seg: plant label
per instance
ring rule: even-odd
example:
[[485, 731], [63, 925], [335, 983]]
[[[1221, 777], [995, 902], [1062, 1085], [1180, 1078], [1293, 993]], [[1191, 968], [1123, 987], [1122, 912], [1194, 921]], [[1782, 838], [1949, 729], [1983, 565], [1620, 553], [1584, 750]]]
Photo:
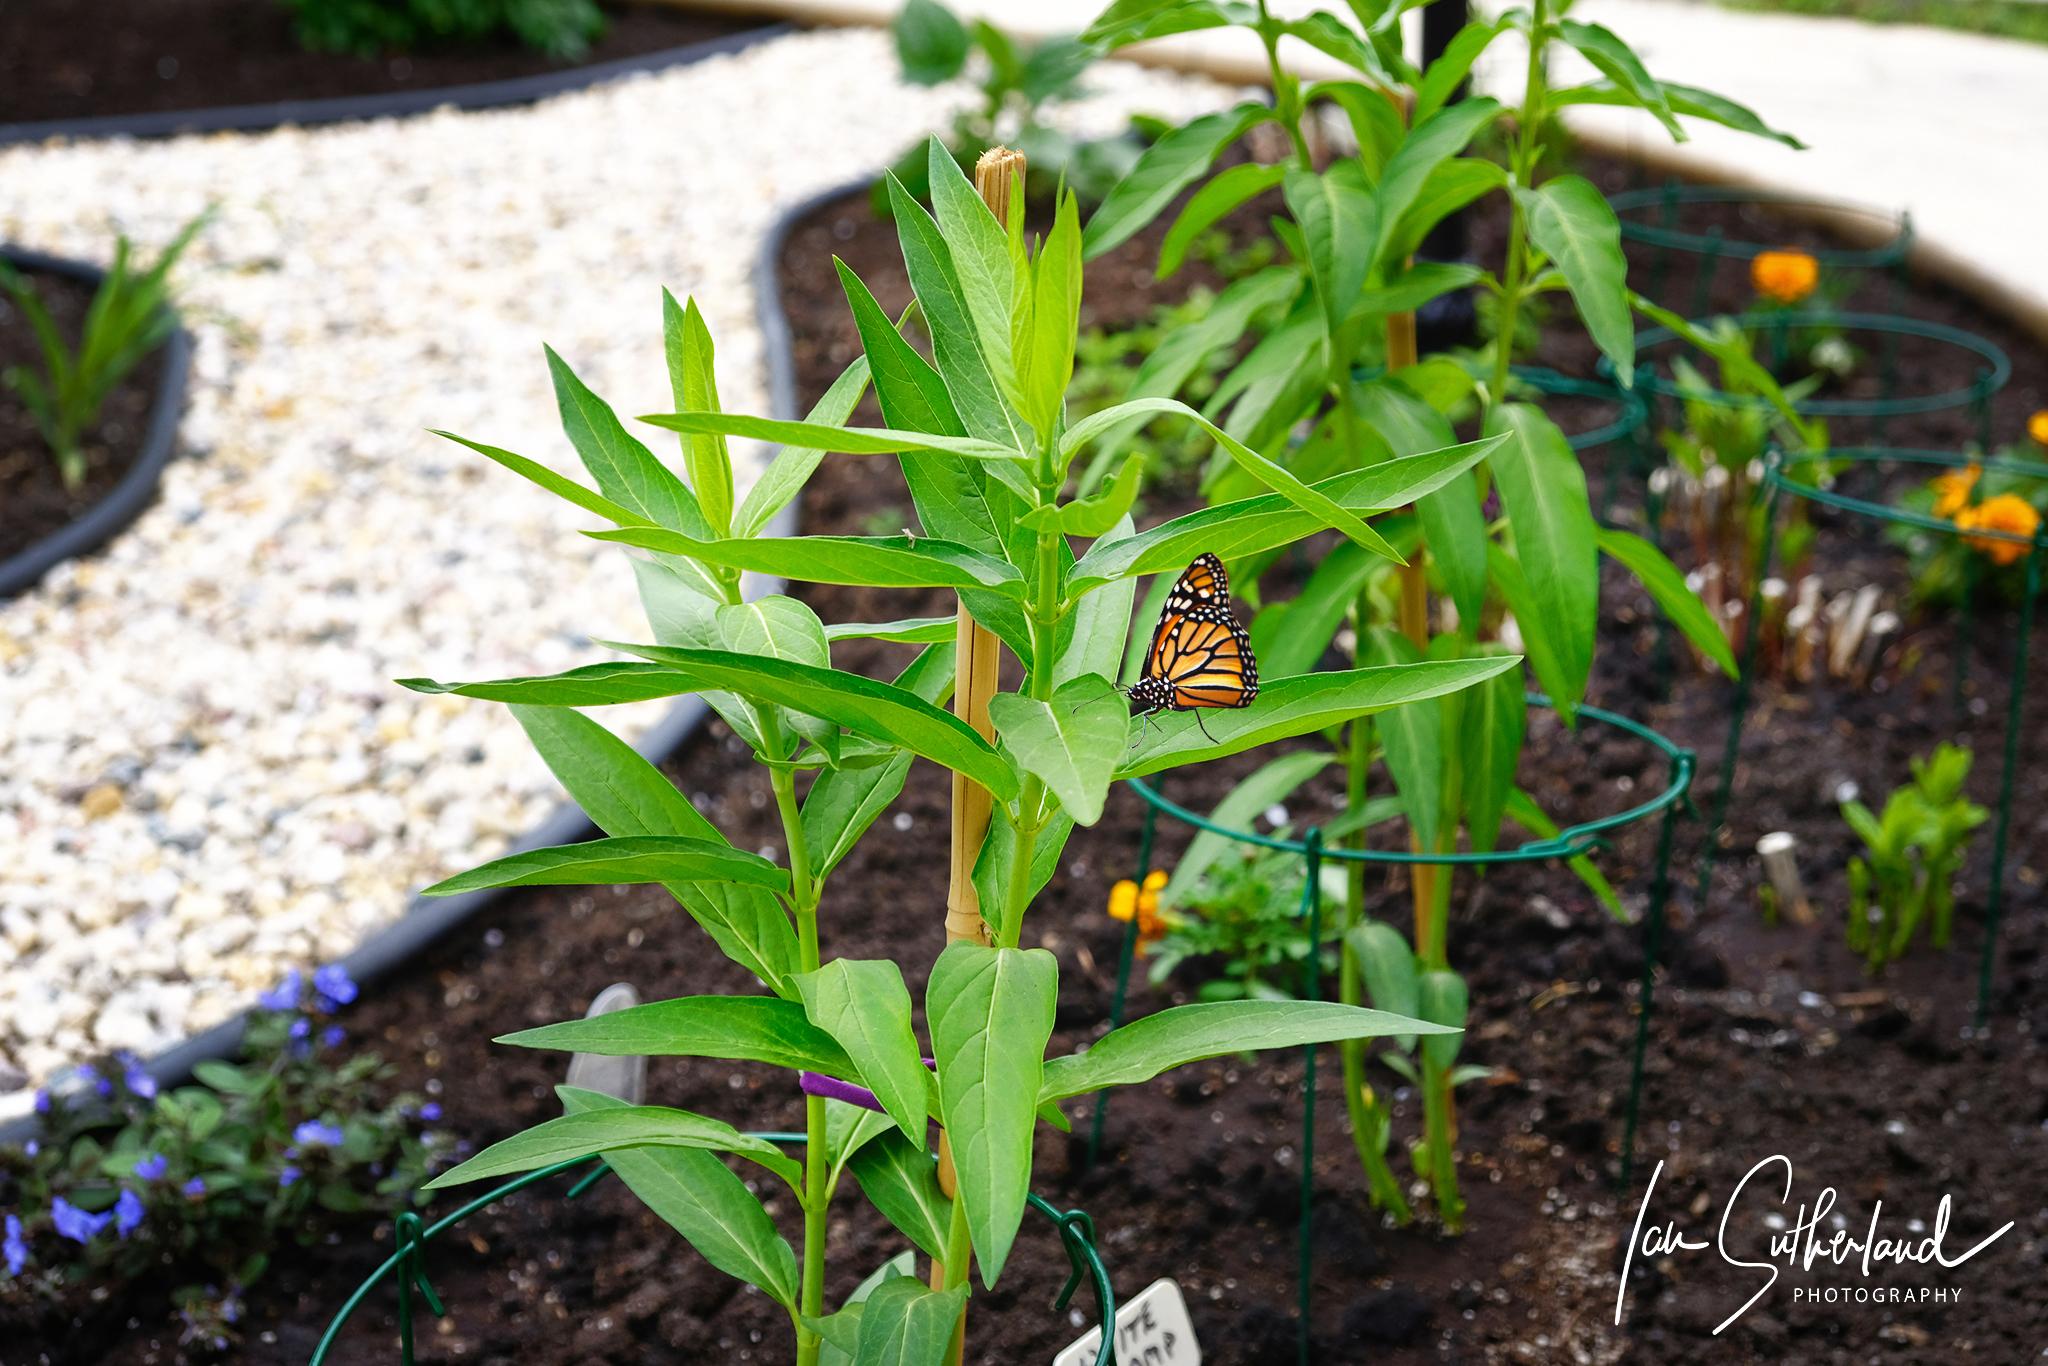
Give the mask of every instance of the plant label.
[[[1174, 1280], [1161, 1278], [1120, 1308], [1116, 1315], [1116, 1359], [1120, 1366], [1198, 1366], [1203, 1358], [1182, 1293]], [[1093, 1366], [1101, 1347], [1102, 1329], [1098, 1326], [1057, 1355], [1052, 1366]]]

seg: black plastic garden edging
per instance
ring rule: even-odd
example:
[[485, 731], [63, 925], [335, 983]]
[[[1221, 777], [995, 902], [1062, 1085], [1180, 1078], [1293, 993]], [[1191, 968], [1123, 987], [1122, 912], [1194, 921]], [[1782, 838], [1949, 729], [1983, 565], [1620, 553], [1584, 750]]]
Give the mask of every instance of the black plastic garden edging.
[[[496, 903], [510, 889], [498, 888], [433, 899], [414, 896], [402, 917], [374, 933], [339, 963], [360, 986], [373, 986]], [[842, 187], [796, 205], [772, 223], [757, 262], [757, 315], [764, 337], [772, 410], [779, 415], [797, 416], [795, 365], [773, 265], [792, 226], [821, 203], [847, 192]], [[162, 1087], [183, 1083], [199, 1062], [233, 1057], [240, 1044], [251, 1008], [245, 1010], [147, 1060], [147, 1071]], [[693, 736], [709, 710], [698, 696], [683, 697], [634, 746], [649, 762], [660, 763]], [[582, 840], [596, 828], [572, 799], [561, 804], [545, 820], [503, 851], [505, 855]], [[17, 1144], [34, 1136], [35, 1118], [31, 1115], [0, 1123], [0, 1144]], [[787, 506], [766, 527], [767, 534], [785, 536], [797, 533], [797, 507]], [[785, 580], [748, 577], [763, 595], [784, 591]]]
[[124, 115], [0, 124], [0, 146], [58, 138], [90, 140], [116, 137], [157, 138], [193, 133], [256, 132], [284, 125], [305, 126], [422, 114], [445, 106], [473, 110], [525, 104], [635, 74], [659, 72], [743, 50], [754, 43], [794, 33], [792, 24], [777, 23], [700, 42], [600, 63], [496, 81], [398, 92]]
[[[161, 472], [173, 454], [188, 376], [192, 337], [177, 325], [159, 349], [156, 393], [144, 426], [140, 453], [120, 480], [84, 513], [53, 532], [0, 561], [0, 599], [11, 597], [29, 588], [58, 563], [93, 551], [126, 527], [154, 500]], [[24, 271], [60, 275], [97, 286], [105, 274], [96, 266], [8, 246], [0, 246], [0, 258]]]

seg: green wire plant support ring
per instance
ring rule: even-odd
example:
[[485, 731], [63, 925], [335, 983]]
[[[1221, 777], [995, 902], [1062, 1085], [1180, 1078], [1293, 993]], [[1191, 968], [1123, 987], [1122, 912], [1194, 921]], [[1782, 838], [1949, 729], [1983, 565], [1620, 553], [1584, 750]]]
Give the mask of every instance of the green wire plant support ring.
[[[464, 1204], [429, 1225], [414, 1211], [400, 1212], [394, 1223], [396, 1248], [350, 1295], [325, 1329], [307, 1366], [327, 1366], [346, 1326], [379, 1285], [397, 1277], [399, 1357], [401, 1366], [415, 1366], [416, 1356], [413, 1302], [416, 1295], [437, 1316], [448, 1312], [428, 1279], [425, 1260], [428, 1245], [470, 1216], [530, 1187], [563, 1175], [574, 1177], [566, 1198], [576, 1200], [611, 1171], [599, 1154], [559, 1162], [518, 1176]], [[1055, 1225], [1070, 1263], [1070, 1274], [1052, 1307], [1062, 1311], [1085, 1278], [1094, 1291], [1104, 1332], [1094, 1366], [1116, 1366], [1114, 1321], [1117, 1307], [1109, 1274], [1099, 1254], [1093, 1221], [1083, 1210], [1060, 1210], [1036, 1194], [1027, 1194], [1028, 1205]], [[802, 1144], [805, 1134], [770, 1132], [747, 1135], [781, 1144]]]
[[[1986, 528], [1965, 532], [1952, 522], [1924, 513], [1852, 495], [1793, 476], [1806, 465], [1774, 447], [1766, 454], [1763, 487], [1764, 539], [1747, 621], [1759, 620], [1761, 585], [1772, 571], [1778, 537], [1777, 507], [1785, 495], [1871, 519], [1925, 531], [2026, 547], [2025, 576], [2010, 667], [1990, 878], [1974, 1022], [1979, 1030], [1987, 1023], [2004, 899], [2004, 883], [2034, 616], [2048, 560], [2048, 531], [2038, 530], [2031, 537]], [[1742, 735], [1752, 695], [1748, 682], [1756, 654], [1756, 632], [1745, 637], [1742, 665], [1699, 864], [1696, 903], [1703, 907], [1710, 891], [1713, 869], [1733, 790]], [[1880, 447], [1830, 448], [1826, 461], [1846, 469], [1843, 479], [1887, 465], [1952, 470], [1970, 467], [2048, 480], [2048, 464], [1936, 451]], [[1958, 689], [1964, 661], [1972, 647], [1973, 614], [1965, 603], [1956, 649]]]
[[1620, 449], [1608, 457], [1596, 517], [1604, 525], [1609, 524], [1614, 497], [1624, 470], [1640, 478], [1649, 454], [1650, 407], [1638, 391], [1621, 389], [1610, 382], [1572, 377], [1547, 367], [1519, 364], [1510, 371], [1516, 381], [1547, 397], [1579, 398], [1612, 405], [1616, 413], [1607, 421], [1567, 436], [1567, 445], [1581, 455], [1617, 443]]
[[[1135, 880], [1141, 885], [1151, 871], [1158, 817], [1162, 815], [1185, 826], [1247, 846], [1287, 852], [1302, 857], [1305, 873], [1301, 914], [1309, 923], [1311, 944], [1319, 942], [1323, 898], [1318, 874], [1323, 863], [1470, 867], [1571, 860], [1605, 848], [1607, 833], [1653, 816], [1661, 816], [1652, 882], [1642, 920], [1644, 953], [1619, 1182], [1625, 1187], [1631, 1177], [1647, 1046], [1654, 1009], [1654, 978], [1663, 938], [1674, 827], [1691, 789], [1696, 755], [1633, 719], [1592, 706], [1580, 705], [1577, 717], [1616, 729], [1649, 745], [1666, 762], [1667, 782], [1661, 792], [1626, 810], [1560, 829], [1556, 834], [1501, 851], [1433, 853], [1355, 849], [1324, 844], [1320, 829], [1310, 828], [1299, 840], [1221, 825], [1170, 800], [1143, 779], [1127, 782], [1145, 803]], [[1310, 1361], [1310, 1237], [1313, 1191], [1316, 1047], [1304, 1049], [1302, 1161], [1298, 1258], [1299, 1317], [1297, 1327], [1298, 1361]], [[1123, 934], [1108, 1028], [1121, 1024], [1137, 947], [1138, 917], [1132, 916]], [[1091, 1168], [1098, 1159], [1108, 1098], [1098, 1094], [1088, 1139], [1086, 1162]], [[1320, 955], [1307, 954], [1303, 995], [1311, 1000], [1320, 996]], [[1551, 708], [1550, 698], [1534, 692], [1525, 695], [1529, 708]]]

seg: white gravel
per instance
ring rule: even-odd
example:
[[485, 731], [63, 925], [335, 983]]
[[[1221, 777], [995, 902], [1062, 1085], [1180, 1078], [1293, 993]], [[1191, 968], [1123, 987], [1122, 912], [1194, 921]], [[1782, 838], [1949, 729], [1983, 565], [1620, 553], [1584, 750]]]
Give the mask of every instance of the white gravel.
[[[183, 308], [198, 337], [192, 397], [160, 502], [98, 558], [62, 567], [0, 616], [0, 1119], [26, 1108], [32, 1083], [101, 1048], [154, 1051], [231, 1014], [289, 966], [337, 958], [401, 912], [415, 888], [492, 854], [547, 813], [560, 795], [502, 707], [405, 693], [388, 680], [411, 675], [473, 678], [560, 670], [595, 658], [588, 637], [643, 634], [624, 557], [574, 533], [588, 518], [423, 428], [444, 427], [573, 470], [540, 357], [544, 338], [625, 415], [671, 407], [659, 350], [659, 285], [696, 297], [712, 325], [727, 406], [759, 412], [766, 398], [750, 265], [775, 214], [799, 199], [884, 164], [965, 97], [876, 83], [896, 68], [884, 35], [849, 31], [793, 35], [740, 54], [515, 110], [146, 143], [109, 142], [0, 150], [0, 239], [86, 259], [103, 258], [117, 229], [152, 250], [210, 202], [220, 215], [181, 271]], [[1107, 130], [1133, 110], [1180, 116], [1235, 98], [1221, 88], [1112, 63], [1061, 122]], [[660, 713], [650, 704], [604, 717], [629, 732]], [[673, 438], [641, 431], [664, 454]]]

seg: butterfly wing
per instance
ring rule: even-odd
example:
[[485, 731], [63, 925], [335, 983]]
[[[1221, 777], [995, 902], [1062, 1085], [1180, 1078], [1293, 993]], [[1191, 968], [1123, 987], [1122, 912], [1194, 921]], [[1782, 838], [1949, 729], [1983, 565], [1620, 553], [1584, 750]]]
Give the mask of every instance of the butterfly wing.
[[1162, 698], [1164, 706], [1174, 710], [1248, 706], [1258, 693], [1256, 663], [1248, 636], [1231, 611], [1227, 575], [1219, 558], [1205, 552], [1188, 567], [1169, 594], [1147, 654], [1144, 678], [1153, 684], [1147, 694]]

